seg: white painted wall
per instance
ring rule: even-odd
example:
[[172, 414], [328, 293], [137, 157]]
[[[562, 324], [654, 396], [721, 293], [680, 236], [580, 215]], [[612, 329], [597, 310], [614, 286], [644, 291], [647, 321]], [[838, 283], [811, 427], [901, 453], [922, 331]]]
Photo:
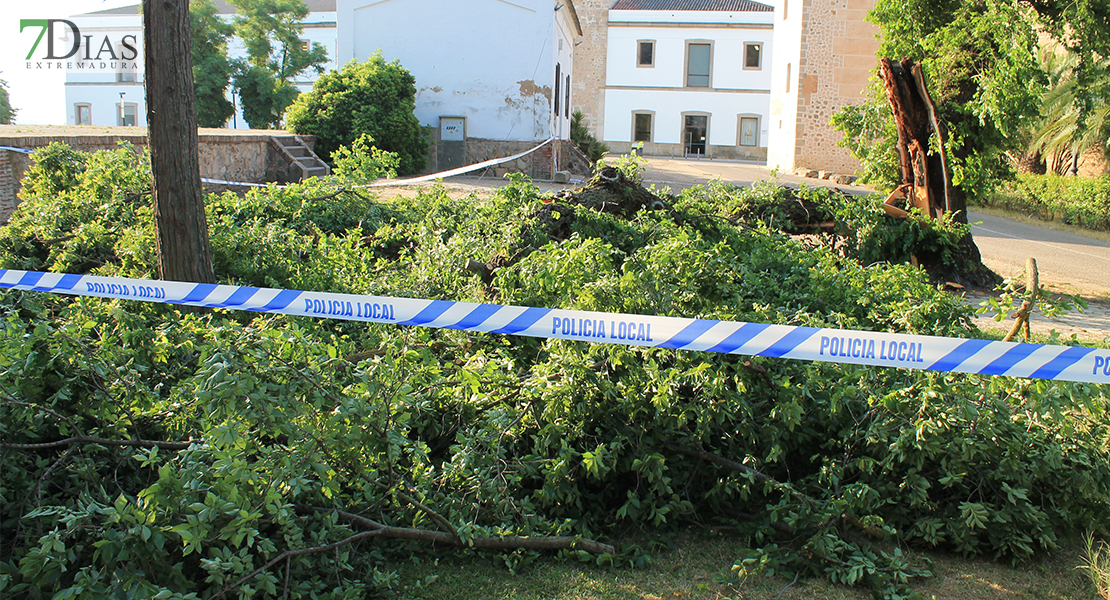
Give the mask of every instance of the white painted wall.
[[[771, 77], [770, 53], [772, 49], [773, 30], [767, 29], [716, 29], [700, 27], [609, 27], [606, 86], [684, 87], [686, 45], [688, 41], [711, 41], [712, 47], [711, 85], [715, 89], [769, 89]], [[745, 43], [763, 43], [763, 60], [761, 69], [743, 69]], [[637, 66], [638, 42], [642, 40], [655, 40], [655, 64], [652, 68]], [[611, 11], [610, 16], [615, 13], [633, 11]]]
[[[767, 166], [788, 171], [795, 169], [798, 108], [800, 47], [802, 35], [802, 22], [803, 0], [779, 0], [774, 12], [776, 43], [771, 55], [770, 133]], [[787, 71], [789, 71], [789, 91], [787, 91]]]
[[[341, 65], [352, 59], [365, 60], [380, 48], [388, 61], [396, 59], [416, 77], [416, 115], [422, 124], [438, 128], [440, 116], [465, 116], [467, 137], [503, 140], [541, 141], [553, 134], [554, 67], [557, 61], [567, 70], [574, 44], [565, 39], [570, 33], [555, 25], [560, 20], [550, 0], [338, 0], [338, 57]], [[558, 39], [564, 39], [564, 52], [558, 50]]]
[[[631, 142], [633, 113], [654, 111], [653, 143], [682, 143], [683, 112], [709, 113], [709, 145], [738, 146], [738, 115], [760, 117], [759, 147], [767, 147], [769, 108], [769, 92], [772, 78], [771, 55], [774, 49], [774, 31], [767, 26], [774, 20], [772, 12], [676, 11], [642, 11], [610, 10], [609, 15], [604, 141]], [[712, 47], [711, 88], [685, 88], [686, 45], [688, 41], [710, 42]], [[745, 43], [762, 43], [762, 63], [760, 69], [744, 69]], [[654, 66], [642, 67], [637, 64], [639, 41], [655, 41]], [[728, 25], [724, 27], [706, 27], [710, 23]], [[673, 25], [687, 22], [688, 27]]]
[[605, 119], [605, 142], [628, 142], [632, 141], [633, 112], [653, 112], [653, 143], [676, 144], [683, 143], [684, 112], [710, 113], [708, 143], [712, 145], [737, 146], [739, 142], [737, 129], [739, 116], [758, 116], [760, 120], [760, 131], [758, 147], [767, 147], [769, 105], [767, 93], [725, 93], [708, 91], [694, 92], [679, 90], [664, 90], [648, 92], [637, 90], [606, 90]]
[[[571, 94], [569, 103], [566, 104], [568, 76], [571, 90], [574, 84], [573, 65], [573, 52], [578, 35], [569, 13], [564, 7], [557, 11], [554, 22], [553, 61], [560, 66], [560, 76], [562, 80], [558, 86], [560, 97], [560, 110], [558, 114], [553, 113], [551, 134], [558, 139], [570, 139], [570, 120], [569, 116], [572, 112], [575, 100]], [[554, 64], [550, 70], [554, 78]]]

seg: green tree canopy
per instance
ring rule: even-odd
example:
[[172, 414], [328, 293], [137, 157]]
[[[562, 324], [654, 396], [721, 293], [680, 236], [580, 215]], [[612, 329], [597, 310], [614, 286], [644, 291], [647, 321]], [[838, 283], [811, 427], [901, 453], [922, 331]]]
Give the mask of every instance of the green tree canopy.
[[227, 41], [234, 33], [234, 27], [219, 18], [217, 9], [211, 0], [196, 0], [190, 3], [192, 64], [198, 123], [202, 127], [223, 127], [234, 112], [234, 107], [226, 96], [232, 72], [232, 65], [227, 56]]
[[7, 81], [0, 79], [0, 124], [9, 124], [13, 123], [15, 115], [17, 111], [11, 107], [7, 87]]
[[304, 28], [300, 24], [309, 11], [303, 0], [230, 0], [238, 9], [235, 25], [237, 35], [241, 38], [247, 51], [247, 58], [236, 62], [235, 86], [239, 91], [245, 120], [254, 128], [269, 128], [278, 126], [283, 113], [299, 92], [291, 83], [294, 77], [310, 68], [320, 73], [328, 59], [326, 49], [318, 43], [305, 44], [300, 37]]
[[349, 145], [362, 134], [370, 134], [379, 149], [399, 154], [398, 174], [409, 174], [421, 171], [426, 165], [427, 142], [414, 112], [416, 90], [414, 77], [396, 61], [386, 62], [380, 50], [364, 62], [351, 61], [339, 71], [324, 74], [314, 85], [312, 90], [298, 97], [288, 111], [287, 126], [296, 133], [314, 135], [317, 139], [316, 150], [331, 161], [336, 148]]

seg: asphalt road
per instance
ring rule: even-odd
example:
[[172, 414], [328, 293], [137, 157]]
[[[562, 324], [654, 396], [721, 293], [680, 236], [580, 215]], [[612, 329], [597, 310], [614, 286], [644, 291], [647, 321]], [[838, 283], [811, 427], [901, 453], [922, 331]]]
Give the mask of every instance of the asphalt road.
[[975, 212], [969, 211], [969, 222], [978, 224], [972, 226], [972, 234], [986, 265], [1004, 277], [1019, 276], [1028, 257], [1036, 258], [1041, 283], [1058, 291], [1106, 298], [1110, 296], [1110, 242], [1073, 233], [1055, 230]]

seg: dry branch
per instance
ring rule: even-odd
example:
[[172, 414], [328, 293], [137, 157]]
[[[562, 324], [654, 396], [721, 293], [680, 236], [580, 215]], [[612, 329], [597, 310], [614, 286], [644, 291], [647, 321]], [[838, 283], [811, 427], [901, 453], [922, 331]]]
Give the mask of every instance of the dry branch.
[[477, 549], [498, 551], [522, 549], [535, 550], [583, 550], [594, 554], [615, 553], [614, 546], [575, 536], [515, 536], [472, 538], [465, 540], [445, 532], [410, 528], [391, 527], [365, 517], [344, 511], [319, 507], [301, 506], [298, 511], [325, 512], [334, 512], [342, 520], [359, 527], [378, 532], [386, 538], [422, 541], [456, 547], [468, 547]]
[[157, 448], [165, 450], [184, 450], [196, 442], [192, 441], [182, 442], [134, 440], [116, 440], [84, 436], [76, 436], [51, 442], [27, 444], [0, 443], [0, 448], [18, 450], [42, 450], [62, 447], [70, 445], [86, 443], [114, 446], [129, 446], [147, 448]]

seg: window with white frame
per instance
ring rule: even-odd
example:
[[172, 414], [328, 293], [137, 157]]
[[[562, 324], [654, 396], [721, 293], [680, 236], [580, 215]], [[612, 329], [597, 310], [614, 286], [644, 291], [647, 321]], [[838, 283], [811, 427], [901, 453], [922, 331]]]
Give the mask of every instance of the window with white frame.
[[654, 54], [655, 40], [638, 40], [637, 59], [637, 67], [654, 67]]
[[74, 105], [75, 125], [91, 125], [91, 104], [87, 103], [77, 103]]
[[749, 42], [744, 44], [744, 69], [751, 70], [760, 70], [762, 67], [762, 43], [754, 42]]
[[759, 134], [760, 120], [758, 116], [739, 116], [739, 146], [759, 146]]
[[705, 42], [689, 42], [687, 48], [686, 87], [711, 87], [712, 44]]

